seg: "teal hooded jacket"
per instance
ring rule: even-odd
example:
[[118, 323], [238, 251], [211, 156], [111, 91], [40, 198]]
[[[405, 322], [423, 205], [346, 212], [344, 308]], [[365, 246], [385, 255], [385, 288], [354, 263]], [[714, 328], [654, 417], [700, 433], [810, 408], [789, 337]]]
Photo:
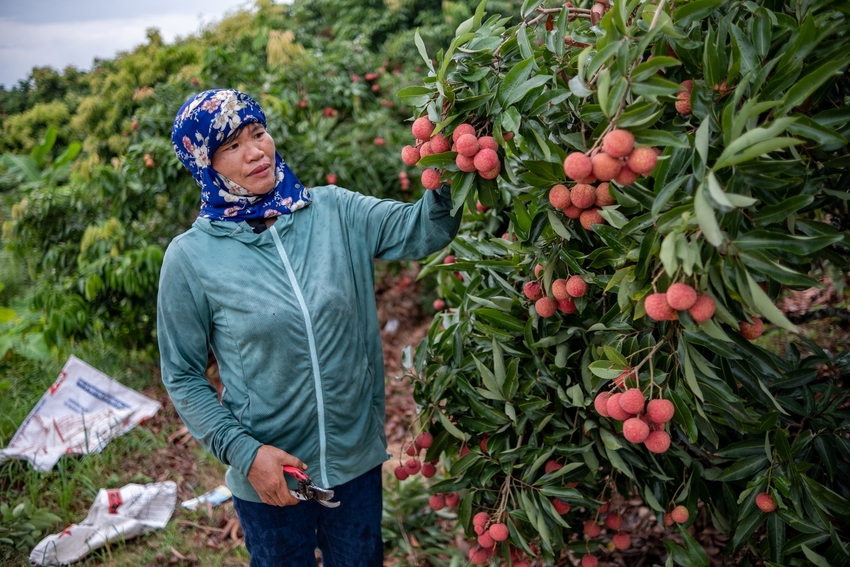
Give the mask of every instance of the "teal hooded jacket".
[[[229, 466], [226, 483], [236, 497], [255, 502], [262, 501], [246, 478], [259, 447], [265, 443], [279, 448], [304, 461], [315, 484], [328, 488], [350, 481], [386, 460], [383, 356], [374, 293], [374, 259], [419, 259], [448, 245], [458, 230], [461, 215], [451, 216], [450, 187], [429, 192], [415, 204], [372, 198], [333, 186], [314, 188], [312, 205], [281, 217], [267, 230], [256, 234], [247, 223], [197, 219], [191, 229], [173, 240], [166, 251], [160, 277], [157, 324], [163, 382], [177, 411], [194, 437], [214, 456]], [[220, 401], [205, 374], [210, 346], [216, 356], [224, 390]]]

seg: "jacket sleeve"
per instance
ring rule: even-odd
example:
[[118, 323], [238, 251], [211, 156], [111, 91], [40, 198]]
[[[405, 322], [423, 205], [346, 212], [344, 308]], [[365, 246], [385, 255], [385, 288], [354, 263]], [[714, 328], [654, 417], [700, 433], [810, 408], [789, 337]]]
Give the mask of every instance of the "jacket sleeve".
[[157, 331], [161, 362], [162, 380], [179, 415], [191, 433], [204, 448], [225, 464], [231, 465], [247, 476], [261, 443], [250, 436], [230, 411], [218, 403], [216, 391], [205, 376], [208, 354], [212, 312], [208, 299], [185, 253], [173, 242], [165, 255], [160, 277], [157, 313]]
[[341, 204], [344, 208], [348, 225], [365, 236], [365, 240], [373, 252], [372, 257], [390, 260], [407, 260], [420, 259], [448, 245], [457, 233], [462, 216], [460, 210], [455, 216], [451, 215], [452, 204], [450, 186], [444, 184], [439, 190], [426, 192], [425, 196], [416, 203], [404, 203], [389, 199], [379, 199], [342, 189], [338, 193]]

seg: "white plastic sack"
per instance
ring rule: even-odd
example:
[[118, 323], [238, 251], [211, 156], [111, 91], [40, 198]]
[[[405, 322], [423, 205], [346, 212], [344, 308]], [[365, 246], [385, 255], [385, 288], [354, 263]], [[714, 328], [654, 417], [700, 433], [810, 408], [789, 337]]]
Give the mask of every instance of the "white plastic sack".
[[120, 539], [126, 540], [151, 531], [165, 527], [174, 510], [177, 494], [177, 487], [174, 481], [143, 485], [129, 484], [120, 489], [112, 490], [100, 489], [85, 521], [79, 524], [73, 524], [58, 534], [53, 534], [40, 541], [30, 554], [30, 560], [33, 564], [47, 566], [66, 565], [79, 560], [93, 550]]
[[49, 471], [63, 454], [78, 454], [97, 453], [112, 439], [125, 433], [145, 419], [152, 417], [162, 407], [159, 403], [113, 380], [106, 375], [72, 355], [68, 360], [56, 381], [42, 397], [24, 421], [6, 448], [0, 451], [0, 464], [11, 458], [26, 459], [36, 470]]

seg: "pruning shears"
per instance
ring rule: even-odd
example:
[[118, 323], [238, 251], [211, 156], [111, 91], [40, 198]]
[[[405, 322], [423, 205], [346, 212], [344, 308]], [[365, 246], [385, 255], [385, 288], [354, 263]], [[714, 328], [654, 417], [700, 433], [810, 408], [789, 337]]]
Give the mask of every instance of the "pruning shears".
[[298, 482], [298, 486], [297, 490], [290, 490], [290, 493], [296, 498], [303, 501], [310, 500], [315, 500], [320, 504], [326, 507], [334, 508], [340, 505], [340, 502], [333, 502], [329, 501], [334, 497], [334, 491], [316, 486], [308, 475], [299, 469], [288, 465], [283, 465], [283, 471], [294, 477]]

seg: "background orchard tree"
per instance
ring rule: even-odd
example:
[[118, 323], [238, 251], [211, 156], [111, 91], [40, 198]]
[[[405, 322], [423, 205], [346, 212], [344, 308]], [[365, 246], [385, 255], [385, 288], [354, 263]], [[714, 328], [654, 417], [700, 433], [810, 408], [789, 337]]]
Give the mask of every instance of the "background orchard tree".
[[[459, 500], [459, 518], [474, 544], [468, 555], [473, 564], [510, 561], [518, 566], [534, 555], [559, 564], [568, 553], [592, 566], [602, 551], [630, 547], [628, 501], [639, 497], [684, 544], [666, 541], [670, 564], [708, 565], [706, 553], [684, 528], [709, 525], [730, 536], [725, 552], [735, 564], [846, 565], [850, 559], [850, 442], [846, 384], [850, 359], [830, 354], [802, 336], [775, 304], [782, 291], [819, 286], [823, 275], [842, 291], [850, 253], [847, 139], [850, 135], [847, 12], [831, 2], [724, 2], [708, 0], [672, 4], [635, 1], [576, 6], [526, 0], [517, 14], [487, 15], [485, 2], [437, 55], [416, 38], [428, 72], [423, 86], [401, 90], [399, 98], [420, 109], [402, 159], [423, 166], [423, 187], [451, 181], [455, 208], [471, 211], [451, 250], [433, 258], [426, 271], [440, 271], [445, 306], [410, 364], [423, 426], [435, 437], [423, 460], [445, 456], [446, 474], [431, 490]], [[787, 346], [778, 355], [757, 339], [768, 325], [785, 333]]]

